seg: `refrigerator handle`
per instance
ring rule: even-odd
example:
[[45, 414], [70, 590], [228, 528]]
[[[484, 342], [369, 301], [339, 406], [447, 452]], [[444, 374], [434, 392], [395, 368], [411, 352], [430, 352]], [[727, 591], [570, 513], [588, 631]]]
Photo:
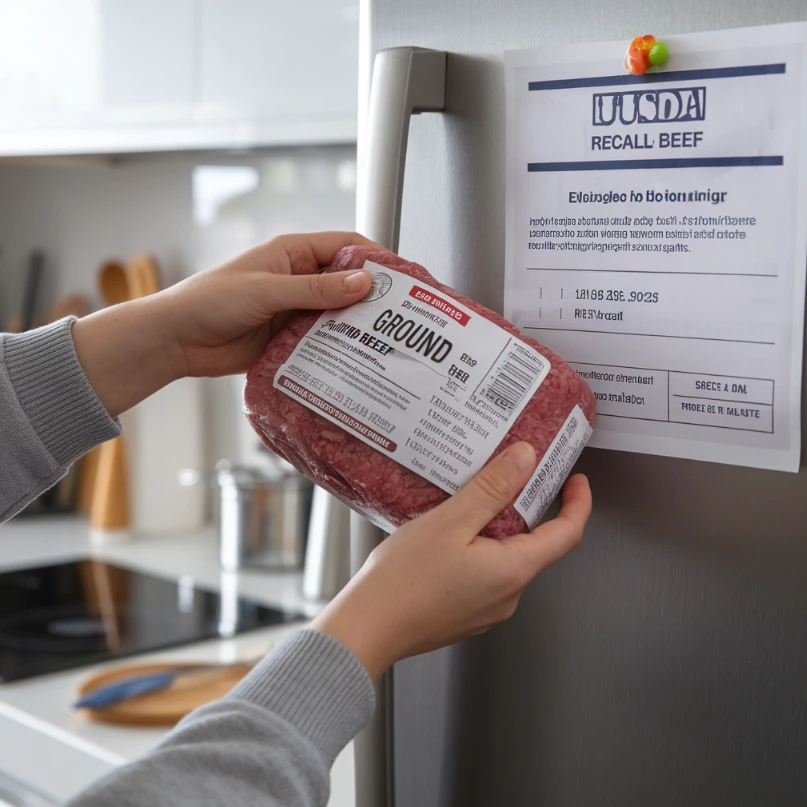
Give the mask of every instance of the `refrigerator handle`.
[[[379, 51], [375, 57], [370, 95], [366, 134], [361, 155], [361, 180], [357, 195], [357, 231], [394, 252], [398, 251], [404, 171], [410, 119], [414, 113], [445, 110], [446, 52], [415, 47], [401, 47]], [[391, 670], [376, 683], [376, 710], [370, 721], [354, 742], [356, 807], [394, 807], [395, 796], [394, 783], [392, 716], [393, 674]], [[351, 573], [355, 574], [384, 536], [383, 532], [355, 513], [351, 513]]]
[[430, 111], [443, 111], [445, 107], [446, 52], [413, 47], [401, 47], [379, 51], [375, 57], [369, 103], [366, 137], [363, 142], [362, 167], [362, 180], [357, 197], [357, 228], [362, 234], [394, 252], [398, 251], [404, 171], [410, 119], [412, 115]]

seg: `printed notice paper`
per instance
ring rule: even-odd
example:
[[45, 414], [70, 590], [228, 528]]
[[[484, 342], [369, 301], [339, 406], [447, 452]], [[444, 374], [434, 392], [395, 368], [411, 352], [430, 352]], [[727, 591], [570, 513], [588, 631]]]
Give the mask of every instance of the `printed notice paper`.
[[597, 420], [591, 446], [791, 471], [799, 470], [801, 381], [807, 253], [807, 105], [805, 101], [807, 24], [791, 24], [664, 38], [672, 57], [661, 72], [632, 77], [621, 68], [626, 42], [507, 52], [507, 235], [505, 315], [526, 333], [561, 354], [587, 381], [597, 396]]

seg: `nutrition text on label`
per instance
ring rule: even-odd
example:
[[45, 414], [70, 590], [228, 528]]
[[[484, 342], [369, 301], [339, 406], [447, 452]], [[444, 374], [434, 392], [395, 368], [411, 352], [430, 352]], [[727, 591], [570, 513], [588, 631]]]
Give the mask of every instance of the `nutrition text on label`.
[[551, 369], [549, 361], [519, 339], [488, 320], [401, 272], [368, 263], [367, 267], [377, 272], [373, 284], [384, 292], [342, 311], [324, 312], [275, 375], [274, 387], [448, 492], [454, 493], [484, 465]]

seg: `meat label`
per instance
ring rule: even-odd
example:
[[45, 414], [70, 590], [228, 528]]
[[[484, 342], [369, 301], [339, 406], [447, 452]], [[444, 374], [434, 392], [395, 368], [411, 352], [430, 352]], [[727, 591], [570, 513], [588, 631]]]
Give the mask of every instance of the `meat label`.
[[534, 528], [552, 503], [581, 453], [593, 431], [580, 406], [576, 405], [540, 461], [534, 473], [514, 502], [514, 507], [524, 518], [529, 528]]
[[483, 467], [550, 371], [549, 359], [467, 306], [403, 273], [367, 261], [364, 268], [373, 273], [373, 286], [365, 299], [347, 309], [324, 311], [274, 377], [274, 387], [450, 494], [455, 492]]

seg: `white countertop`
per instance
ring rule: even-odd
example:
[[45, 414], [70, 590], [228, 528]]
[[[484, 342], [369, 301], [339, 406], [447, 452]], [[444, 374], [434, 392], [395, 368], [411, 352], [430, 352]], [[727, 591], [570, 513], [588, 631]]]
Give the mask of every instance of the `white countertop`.
[[[0, 772], [60, 802], [116, 766], [142, 755], [167, 732], [160, 729], [120, 727], [91, 722], [69, 708], [80, 682], [98, 670], [116, 666], [114, 662], [0, 685]], [[201, 532], [140, 537], [117, 545], [94, 546], [89, 540], [86, 522], [76, 519], [22, 518], [0, 526], [0, 570], [29, 567], [89, 556], [173, 580], [186, 575], [202, 588], [219, 590], [313, 617], [322, 605], [306, 601], [300, 593], [301, 575], [297, 573], [270, 573], [259, 571], [222, 572], [218, 564], [216, 532], [211, 528]], [[136, 657], [136, 662], [197, 660], [228, 662], [277, 642], [296, 626], [283, 626], [256, 630], [228, 639], [216, 639]], [[332, 791], [329, 807], [352, 807], [354, 800], [352, 746], [348, 746], [335, 762], [331, 776]]]

